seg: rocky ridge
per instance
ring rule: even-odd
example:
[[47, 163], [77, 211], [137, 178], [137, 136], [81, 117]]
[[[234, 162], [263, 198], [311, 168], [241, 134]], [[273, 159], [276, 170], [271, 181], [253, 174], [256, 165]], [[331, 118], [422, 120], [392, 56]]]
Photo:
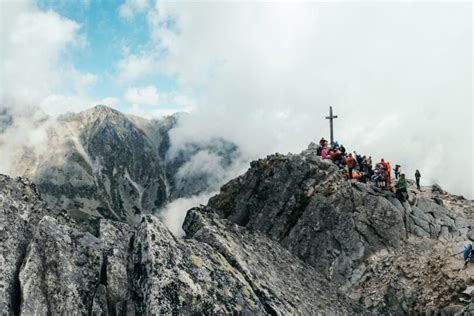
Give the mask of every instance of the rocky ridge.
[[184, 314], [201, 313], [212, 314], [231, 313], [254, 314], [285, 314], [298, 312], [342, 315], [362, 312], [361, 306], [338, 294], [323, 276], [293, 256], [276, 242], [258, 233], [254, 233], [220, 218], [208, 208], [196, 208], [189, 211], [185, 225], [186, 239], [175, 238], [157, 217], [145, 214], [135, 226], [102, 218], [98, 237], [80, 230], [80, 225], [65, 214], [57, 214], [48, 209], [31, 186], [23, 179], [13, 179], [1, 176], [1, 223], [10, 223], [2, 228], [2, 262], [0, 296], [0, 308], [7, 314], [84, 314], [105, 315]]
[[0, 212], [1, 233], [0, 308], [8, 314], [29, 314], [33, 313], [114, 315], [171, 314], [313, 314], [333, 315], [364, 314], [390, 315], [467, 313], [474, 309], [469, 289], [474, 283], [472, 265], [464, 271], [460, 252], [472, 225], [473, 202], [449, 194], [436, 187], [425, 187], [421, 193], [411, 188], [410, 200], [400, 204], [391, 193], [363, 184], [345, 181], [337, 168], [316, 155], [312, 146], [299, 155], [273, 155], [253, 162], [246, 173], [223, 186], [220, 193], [212, 198], [207, 205], [189, 209], [183, 227], [186, 235], [182, 240], [174, 237], [157, 217], [143, 214], [135, 225], [101, 218], [97, 232], [93, 235], [67, 213], [48, 209], [33, 184], [26, 180], [0, 176]]

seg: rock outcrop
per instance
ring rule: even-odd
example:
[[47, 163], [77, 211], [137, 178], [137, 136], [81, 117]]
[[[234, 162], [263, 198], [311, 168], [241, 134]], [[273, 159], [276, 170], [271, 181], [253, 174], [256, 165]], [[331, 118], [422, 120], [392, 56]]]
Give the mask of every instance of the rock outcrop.
[[[272, 155], [254, 162], [246, 173], [223, 186], [219, 194], [210, 199], [208, 206], [214, 209], [220, 216], [248, 229], [259, 231], [276, 240], [293, 254], [329, 278], [332, 284], [340, 286], [340, 291], [358, 300], [375, 313], [407, 313], [415, 311], [421, 313], [431, 308], [435, 310], [455, 302], [459, 297], [458, 290], [471, 282], [469, 276], [470, 270], [459, 272], [462, 264], [458, 257], [451, 262], [455, 254], [462, 251], [468, 230], [471, 225], [472, 203], [460, 197], [454, 198], [463, 207], [449, 208], [443, 206], [443, 200], [453, 200], [453, 196], [435, 188], [434, 193], [426, 194], [410, 189], [411, 199], [402, 203], [396, 199], [393, 193], [381, 190], [369, 184], [346, 181], [336, 166], [316, 156], [314, 151], [310, 148], [299, 155]], [[436, 285], [429, 284], [435, 280]]]
[[[157, 217], [150, 215], [142, 216], [140, 222], [134, 225], [101, 219], [98, 237], [77, 228], [81, 226], [72, 219], [48, 210], [28, 183], [3, 177], [3, 209], [15, 211], [4, 215], [10, 219], [10, 227], [18, 228], [25, 223], [23, 210], [35, 210], [38, 216], [30, 215], [30, 228], [14, 230], [23, 233], [21, 248], [2, 249], [1, 258], [5, 264], [1, 274], [2, 288], [2, 310], [9, 314], [81, 314], [108, 315], [185, 314], [203, 313], [218, 314], [259, 314], [318, 313], [339, 315], [364, 313], [360, 305], [337, 293], [334, 287], [322, 275], [294, 256], [275, 241], [259, 233], [251, 232], [219, 217], [207, 208], [197, 208], [190, 210], [185, 222], [186, 238], [177, 240]], [[19, 238], [11, 230], [4, 238], [2, 245], [13, 247]], [[9, 192], [14, 192], [13, 199], [21, 198], [23, 207], [18, 213], [10, 206], [20, 204], [14, 200], [7, 200]], [[34, 199], [24, 198], [32, 191]]]
[[226, 314], [279, 315], [296, 314], [351, 315], [468, 314], [473, 310], [471, 302], [474, 268], [470, 265], [464, 270], [460, 252], [472, 226], [472, 202], [437, 189], [425, 188], [422, 193], [410, 187], [410, 200], [400, 203], [393, 194], [368, 185], [344, 180], [338, 168], [316, 156], [311, 148], [298, 155], [272, 155], [254, 162], [246, 173], [223, 186], [220, 193], [212, 198], [207, 205], [189, 209], [183, 225], [185, 238], [176, 238], [158, 218], [152, 215], [141, 215], [137, 223], [127, 223], [101, 218], [93, 235], [87, 225], [70, 217], [67, 213], [49, 209], [42, 200], [34, 185], [26, 180], [0, 176], [0, 308], [7, 314], [83, 314], [106, 315], [197, 314]]

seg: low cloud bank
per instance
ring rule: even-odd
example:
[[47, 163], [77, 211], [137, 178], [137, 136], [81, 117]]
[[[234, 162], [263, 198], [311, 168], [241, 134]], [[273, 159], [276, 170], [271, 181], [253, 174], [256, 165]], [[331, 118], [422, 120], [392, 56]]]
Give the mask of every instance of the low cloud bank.
[[204, 193], [187, 198], [181, 198], [173, 201], [169, 203], [163, 208], [157, 211], [156, 213], [163, 221], [168, 228], [175, 236], [179, 237], [183, 237], [185, 234], [182, 228], [183, 223], [188, 210], [194, 207], [202, 204], [206, 206], [208, 199], [216, 193]]

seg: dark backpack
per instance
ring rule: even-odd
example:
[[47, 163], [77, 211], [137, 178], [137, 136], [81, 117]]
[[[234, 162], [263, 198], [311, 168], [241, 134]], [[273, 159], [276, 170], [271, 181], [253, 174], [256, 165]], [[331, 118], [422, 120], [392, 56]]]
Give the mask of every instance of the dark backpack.
[[322, 152], [322, 147], [321, 146], [317, 148], [317, 155], [320, 156], [321, 156]]

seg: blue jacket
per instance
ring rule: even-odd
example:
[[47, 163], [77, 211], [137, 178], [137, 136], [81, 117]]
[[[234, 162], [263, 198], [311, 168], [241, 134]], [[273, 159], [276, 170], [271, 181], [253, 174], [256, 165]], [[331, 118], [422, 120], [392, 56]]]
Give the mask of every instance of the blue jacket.
[[464, 259], [465, 261], [468, 260], [472, 251], [472, 244], [470, 243], [465, 247], [464, 252]]

